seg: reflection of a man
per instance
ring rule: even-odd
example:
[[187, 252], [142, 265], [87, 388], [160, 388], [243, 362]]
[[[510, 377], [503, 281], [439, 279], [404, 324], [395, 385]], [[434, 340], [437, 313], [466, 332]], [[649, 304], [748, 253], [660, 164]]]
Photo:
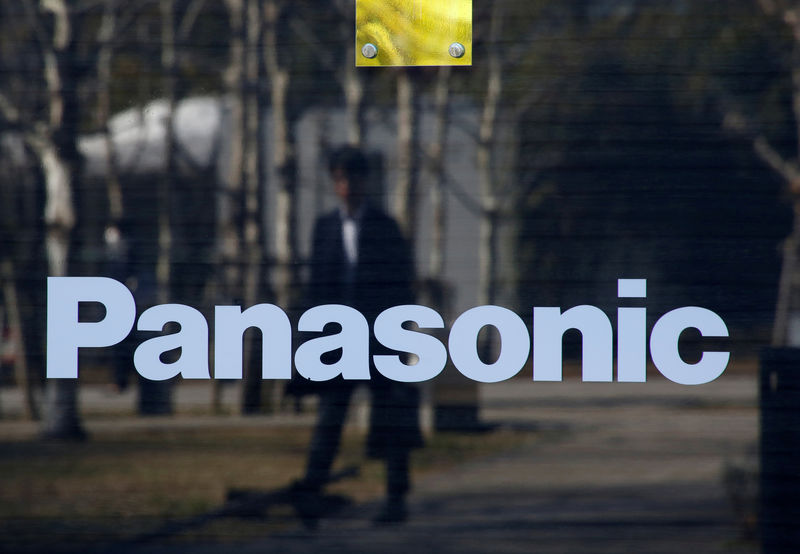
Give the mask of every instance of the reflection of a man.
[[[371, 324], [379, 313], [388, 307], [412, 303], [413, 266], [408, 245], [394, 220], [370, 202], [367, 193], [368, 164], [365, 157], [357, 148], [343, 147], [331, 153], [329, 164], [335, 193], [340, 202], [339, 208], [318, 218], [315, 224], [311, 257], [308, 299], [309, 305], [344, 304], [359, 310]], [[371, 413], [367, 449], [368, 456], [384, 459], [387, 467], [387, 501], [376, 522], [396, 522], [406, 519], [405, 497], [409, 489], [409, 451], [422, 443], [419, 427], [417, 391], [413, 386], [389, 380], [380, 375], [371, 363], [370, 370]], [[339, 446], [342, 429], [350, 399], [357, 382], [339, 378], [319, 385], [318, 420], [313, 434], [305, 476], [300, 485], [311, 494], [317, 494], [326, 483]], [[381, 347], [374, 338], [370, 340], [370, 354], [381, 353]], [[322, 361], [336, 362], [337, 352], [330, 352], [331, 359]]]

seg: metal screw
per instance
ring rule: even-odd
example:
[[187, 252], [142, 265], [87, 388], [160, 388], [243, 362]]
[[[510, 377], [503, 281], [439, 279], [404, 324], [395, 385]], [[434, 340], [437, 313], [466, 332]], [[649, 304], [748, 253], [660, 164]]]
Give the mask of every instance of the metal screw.
[[367, 43], [363, 45], [361, 51], [362, 55], [366, 58], [371, 59], [376, 57], [378, 52], [377, 47], [371, 43]]
[[464, 56], [465, 52], [465, 48], [462, 44], [458, 42], [454, 42], [449, 46], [448, 51], [452, 58], [460, 58]]

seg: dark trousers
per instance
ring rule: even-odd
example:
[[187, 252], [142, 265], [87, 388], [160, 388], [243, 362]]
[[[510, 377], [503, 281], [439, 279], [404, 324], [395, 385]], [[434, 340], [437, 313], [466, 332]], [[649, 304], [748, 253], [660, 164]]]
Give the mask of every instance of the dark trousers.
[[[342, 431], [353, 390], [353, 387], [332, 387], [321, 392], [319, 399], [317, 422], [312, 436], [305, 480], [308, 485], [321, 488], [328, 480], [331, 467], [339, 449]], [[387, 484], [387, 495], [391, 497], [403, 497], [409, 490], [409, 450], [405, 448], [390, 448], [385, 453]]]

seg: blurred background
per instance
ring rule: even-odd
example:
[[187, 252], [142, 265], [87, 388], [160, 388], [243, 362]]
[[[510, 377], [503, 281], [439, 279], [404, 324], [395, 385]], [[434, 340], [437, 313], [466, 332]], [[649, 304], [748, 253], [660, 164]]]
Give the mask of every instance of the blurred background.
[[[437, 548], [447, 551], [528, 550], [533, 540], [544, 551], [757, 551], [758, 352], [764, 345], [793, 345], [797, 214], [800, 3], [776, 0], [683, 1], [679, 0], [500, 0], [474, 3], [472, 67], [355, 68], [354, 1], [214, 0], [7, 0], [0, 4], [0, 526], [0, 546], [12, 550], [153, 549], [277, 548], [284, 551]], [[369, 403], [356, 403], [342, 459], [363, 465], [359, 477], [336, 485], [354, 504], [316, 531], [297, 530], [291, 513], [260, 513], [258, 517], [214, 516], [235, 488], [266, 490], [286, 484], [300, 473], [313, 417], [314, 401], [288, 402], [279, 383], [260, 381], [260, 337], [248, 333], [243, 382], [157, 384], [138, 380], [130, 358], [143, 333], [113, 348], [83, 350], [78, 382], [44, 380], [45, 276], [110, 276], [127, 284], [141, 311], [154, 304], [183, 302], [211, 317], [213, 305], [275, 303], [298, 318], [314, 218], [336, 205], [326, 166], [327, 153], [347, 142], [369, 153], [374, 199], [395, 216], [414, 248], [419, 302], [437, 308], [448, 323], [471, 306], [496, 303], [514, 310], [529, 324], [532, 306], [597, 305], [615, 322], [617, 278], [647, 278], [649, 323], [676, 306], [698, 305], [716, 311], [729, 326], [732, 363], [721, 379], [699, 388], [674, 387], [653, 370], [646, 385], [580, 383], [580, 336], [565, 335], [566, 382], [533, 385], [528, 365], [513, 382], [480, 387], [457, 377], [451, 368], [423, 391], [422, 415], [429, 441], [414, 461], [417, 494], [408, 526], [375, 531], [359, 518], [380, 493], [380, 468], [361, 461], [358, 445]], [[686, 361], [697, 360], [707, 344], [687, 331], [680, 347]]]

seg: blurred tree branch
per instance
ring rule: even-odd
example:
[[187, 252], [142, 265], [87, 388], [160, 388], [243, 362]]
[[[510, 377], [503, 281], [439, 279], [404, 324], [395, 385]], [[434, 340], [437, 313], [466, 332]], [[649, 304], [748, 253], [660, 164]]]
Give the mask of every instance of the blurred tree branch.
[[[791, 195], [794, 206], [794, 221], [791, 233], [784, 243], [783, 250], [783, 259], [773, 331], [772, 342], [773, 346], [785, 346], [789, 340], [788, 333], [790, 315], [800, 308], [800, 285], [797, 275], [800, 270], [800, 189], [800, 169], [796, 154], [790, 159], [780, 153], [763, 133], [759, 132], [751, 119], [745, 115], [742, 110], [735, 107], [730, 94], [721, 85], [718, 102], [723, 112], [723, 126], [727, 129], [735, 132], [750, 142], [754, 151], [760, 160], [780, 177]], [[757, 3], [768, 17], [775, 18], [787, 26], [793, 38], [790, 65], [788, 72], [792, 82], [791, 99], [795, 127], [796, 149], [800, 147], [800, 2], [785, 0], [757, 0]]]

